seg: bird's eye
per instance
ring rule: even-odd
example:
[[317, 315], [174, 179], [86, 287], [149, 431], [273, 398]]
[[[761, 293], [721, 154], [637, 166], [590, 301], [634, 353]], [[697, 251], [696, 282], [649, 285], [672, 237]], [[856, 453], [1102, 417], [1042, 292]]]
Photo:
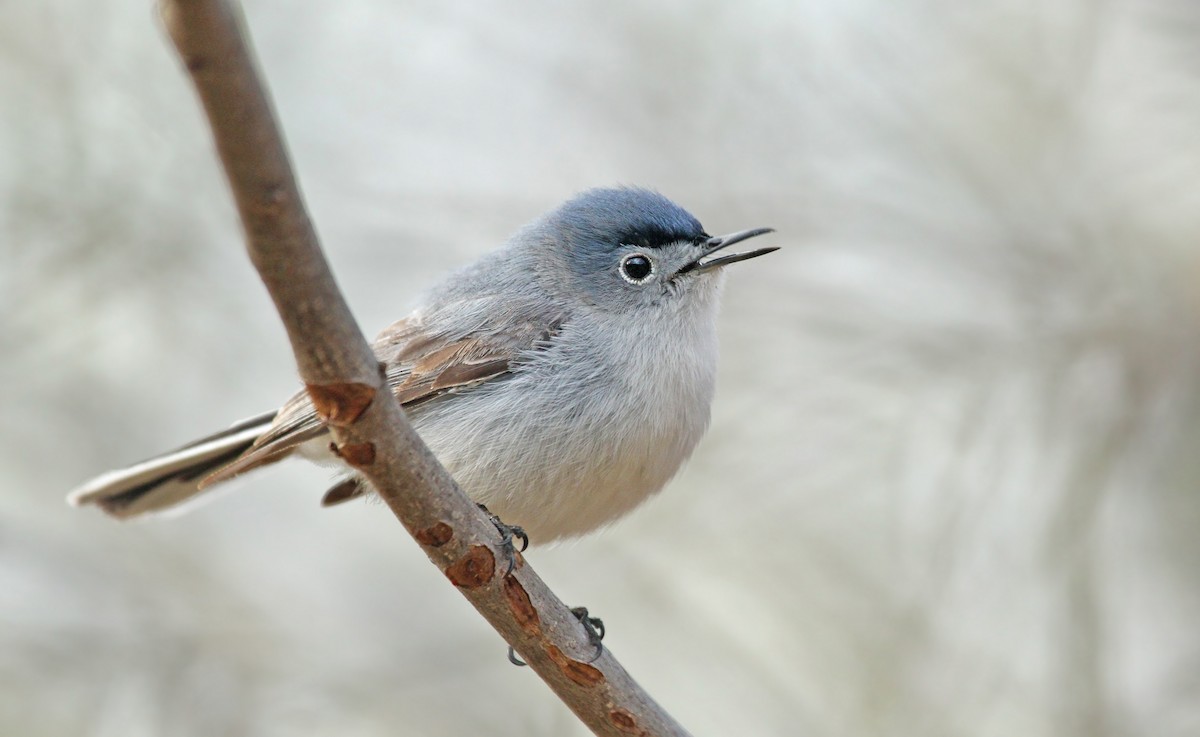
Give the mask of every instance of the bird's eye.
[[651, 275], [653, 271], [653, 267], [651, 261], [645, 256], [641, 254], [634, 254], [625, 257], [622, 261], [620, 267], [620, 273], [625, 280], [632, 284], [640, 284], [645, 282]]

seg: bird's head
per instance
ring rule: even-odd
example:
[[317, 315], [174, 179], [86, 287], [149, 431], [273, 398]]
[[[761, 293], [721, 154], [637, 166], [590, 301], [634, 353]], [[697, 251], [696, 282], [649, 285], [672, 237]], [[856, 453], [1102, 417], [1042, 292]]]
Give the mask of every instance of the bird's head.
[[773, 246], [740, 253], [727, 253], [723, 249], [749, 238], [771, 232], [772, 228], [757, 228], [714, 237], [708, 234], [695, 217], [657, 192], [635, 188], [589, 189], [545, 216], [534, 228], [542, 245], [551, 251], [561, 270], [543, 271], [543, 277], [561, 271], [564, 283], [555, 287], [574, 293], [600, 309], [625, 312], [671, 305], [686, 307], [688, 303], [713, 298], [718, 292], [724, 266], [778, 250]]

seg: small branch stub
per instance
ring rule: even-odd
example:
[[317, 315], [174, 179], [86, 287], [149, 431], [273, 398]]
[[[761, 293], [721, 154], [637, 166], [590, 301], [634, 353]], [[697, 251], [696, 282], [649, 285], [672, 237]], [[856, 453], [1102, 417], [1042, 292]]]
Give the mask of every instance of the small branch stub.
[[414, 536], [419, 543], [429, 547], [438, 548], [449, 542], [453, 537], [453, 529], [447, 524], [443, 522], [439, 522], [434, 525], [417, 531]]
[[367, 384], [357, 383], [335, 383], [333, 384], [306, 384], [306, 388], [318, 415], [323, 422], [334, 427], [343, 428], [353, 425], [371, 404], [376, 394], [376, 388]]
[[595, 686], [604, 680], [603, 673], [596, 667], [584, 662], [575, 660], [566, 655], [556, 645], [548, 644], [545, 649], [548, 656], [560, 669], [566, 677], [578, 685], [588, 687]]
[[612, 722], [617, 728], [623, 732], [631, 734], [646, 734], [645, 732], [641, 732], [638, 728], [636, 719], [627, 711], [618, 708], [610, 712], [609, 717]]
[[360, 468], [371, 465], [375, 461], [376, 453], [374, 444], [370, 442], [362, 443], [346, 443], [342, 445], [330, 444], [332, 451], [340, 458], [353, 467]]
[[460, 588], [469, 589], [477, 588], [485, 585], [492, 580], [495, 572], [495, 556], [488, 547], [481, 545], [473, 545], [467, 553], [445, 569], [445, 573], [452, 583]]
[[540, 618], [525, 589], [513, 575], [507, 575], [502, 583], [505, 596], [513, 613], [514, 618], [525, 632], [530, 635], [537, 635], [540, 629]]

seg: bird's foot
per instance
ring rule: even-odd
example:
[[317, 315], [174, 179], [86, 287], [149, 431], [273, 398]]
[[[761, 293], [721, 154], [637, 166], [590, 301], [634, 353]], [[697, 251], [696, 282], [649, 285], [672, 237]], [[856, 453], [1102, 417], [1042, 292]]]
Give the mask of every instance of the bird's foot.
[[596, 652], [588, 662], [594, 662], [603, 652], [602, 641], [605, 635], [605, 627], [603, 622], [600, 618], [590, 616], [587, 607], [575, 607], [570, 610], [582, 624], [587, 635], [590, 644], [596, 648]]
[[[490, 521], [500, 534], [501, 538], [500, 546], [504, 552], [507, 563], [507, 568], [503, 577], [511, 573], [515, 566], [517, 553], [526, 551], [530, 540], [522, 527], [509, 525], [503, 522], [498, 516], [494, 514], [483, 504], [476, 505], [488, 516]], [[519, 550], [514, 544], [514, 540], [519, 540], [521, 544]]]
[[[597, 617], [592, 617], [586, 607], [574, 607], [570, 611], [582, 624], [587, 635], [589, 642], [597, 650], [588, 663], [592, 663], [599, 658], [603, 651], [602, 641], [605, 635], [605, 627], [603, 621]], [[510, 646], [508, 652], [508, 658], [511, 663], [518, 666], [528, 665], [517, 656], [514, 649]]]

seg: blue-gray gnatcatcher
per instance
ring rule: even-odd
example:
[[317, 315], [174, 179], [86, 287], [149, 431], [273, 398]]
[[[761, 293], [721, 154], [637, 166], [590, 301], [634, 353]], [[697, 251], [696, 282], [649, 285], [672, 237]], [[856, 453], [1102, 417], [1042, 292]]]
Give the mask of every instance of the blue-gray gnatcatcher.
[[[380, 334], [373, 348], [387, 369], [387, 378], [420, 436], [468, 495], [539, 542], [581, 534], [620, 517], [664, 486], [690, 454], [708, 425], [717, 363], [716, 320], [724, 266], [778, 250], [773, 248], [713, 256], [727, 246], [770, 231], [767, 227], [712, 238], [690, 214], [654, 191], [625, 188], [587, 191], [520, 230], [507, 245], [448, 277], [426, 295], [416, 310]], [[294, 454], [332, 462], [327, 433], [303, 391], [277, 410], [248, 420], [172, 452], [92, 480], [69, 495], [73, 505], [95, 504], [114, 517], [127, 518], [173, 506], [217, 483]], [[323, 502], [333, 504], [369, 492], [365, 483], [352, 477], [332, 488]]]

